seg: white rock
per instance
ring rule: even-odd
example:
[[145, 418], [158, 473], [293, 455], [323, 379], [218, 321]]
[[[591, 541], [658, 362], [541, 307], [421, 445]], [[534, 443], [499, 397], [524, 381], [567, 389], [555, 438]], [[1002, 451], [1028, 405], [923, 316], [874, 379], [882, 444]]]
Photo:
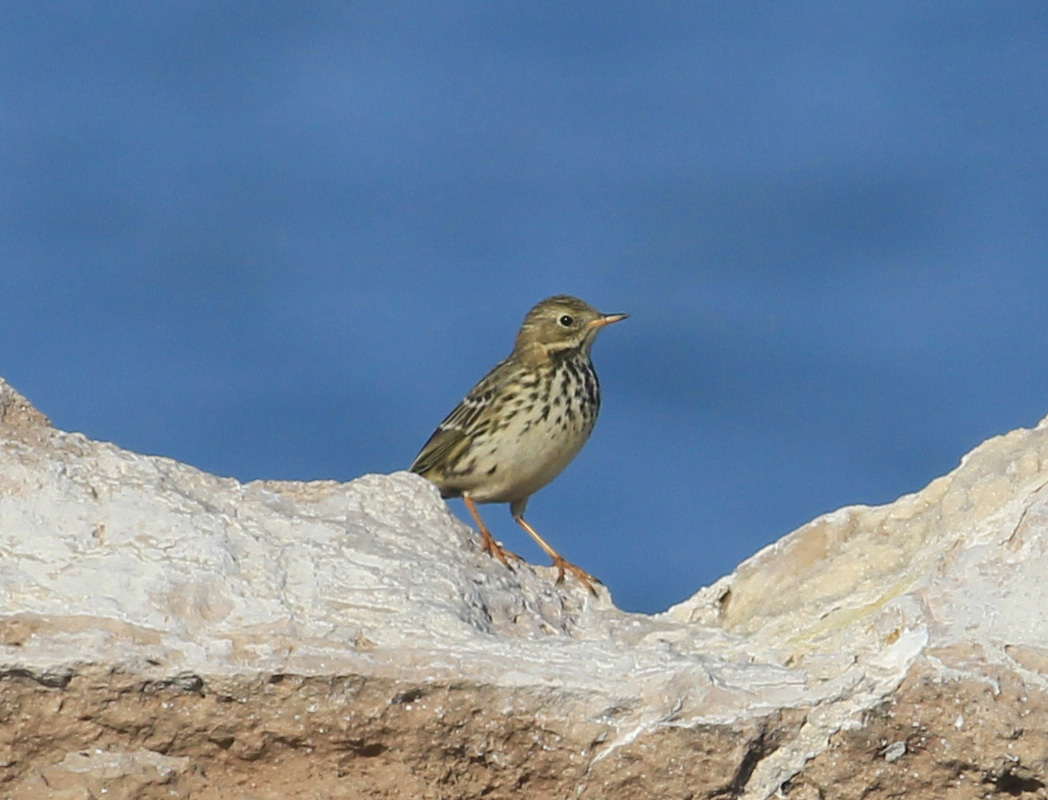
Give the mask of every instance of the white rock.
[[[681, 733], [740, 730], [739, 752], [726, 752], [724, 791], [761, 799], [819, 772], [834, 738], [860, 731], [909, 676], [926, 681], [993, 682], [990, 667], [1018, 676], [1025, 692], [1043, 686], [1048, 654], [1047, 426], [1015, 431], [979, 446], [954, 472], [888, 506], [847, 508], [819, 518], [766, 549], [686, 602], [654, 617], [620, 612], [603, 589], [596, 600], [577, 586], [555, 586], [551, 569], [521, 565], [512, 572], [479, 551], [476, 535], [451, 515], [431, 484], [413, 474], [368, 475], [348, 483], [236, 482], [163, 458], [143, 456], [55, 429], [0, 380], [0, 668], [7, 676], [31, 676], [41, 686], [64, 690], [89, 664], [138, 676], [167, 691], [207, 696], [211, 686], [249, 676], [294, 675], [301, 679], [356, 675], [414, 685], [490, 687], [501, 695], [505, 718], [564, 714], [570, 723], [547, 753], [572, 744], [575, 771], [556, 776], [581, 797], [633, 785], [628, 766], [644, 756], [666, 773], [647, 772], [647, 791], [693, 785], [716, 772], [683, 754]], [[486, 749], [487, 779], [545, 756], [506, 747]], [[412, 690], [388, 701], [437, 723], [450, 709], [425, 701], [411, 702]], [[901, 737], [878, 763], [916, 764], [920, 754]], [[951, 735], [971, 735], [974, 716], [948, 709]], [[298, 714], [331, 711], [315, 699]]]

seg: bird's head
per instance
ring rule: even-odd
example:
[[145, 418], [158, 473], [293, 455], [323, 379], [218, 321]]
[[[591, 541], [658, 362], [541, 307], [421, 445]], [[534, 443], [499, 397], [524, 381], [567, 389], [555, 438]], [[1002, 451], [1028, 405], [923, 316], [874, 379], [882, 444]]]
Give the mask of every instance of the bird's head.
[[603, 314], [580, 299], [565, 294], [544, 299], [529, 311], [517, 336], [515, 350], [522, 353], [540, 352], [547, 357], [556, 352], [577, 349], [588, 353], [597, 334], [603, 326], [626, 319], [626, 314]]

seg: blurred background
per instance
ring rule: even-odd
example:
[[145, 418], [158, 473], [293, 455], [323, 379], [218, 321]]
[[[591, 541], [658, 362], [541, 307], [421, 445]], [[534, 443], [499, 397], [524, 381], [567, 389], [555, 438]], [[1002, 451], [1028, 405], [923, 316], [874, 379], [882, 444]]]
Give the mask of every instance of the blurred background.
[[[603, 579], [622, 608], [654, 612], [682, 599], [800, 524], [843, 505], [886, 503], [948, 471], [979, 441], [1048, 415], [1048, 4], [1023, 2], [748, 3], [250, 2], [34, 2], [4, 2], [0, 20], [0, 373], [62, 428], [241, 479], [338, 479], [406, 468], [444, 414], [508, 350], [525, 311], [544, 296], [567, 292], [631, 319], [602, 333], [593, 352], [604, 390], [603, 416], [587, 449], [555, 483], [531, 499], [528, 518], [564, 555]], [[485, 517], [508, 548], [547, 564], [503, 506], [488, 506]]]

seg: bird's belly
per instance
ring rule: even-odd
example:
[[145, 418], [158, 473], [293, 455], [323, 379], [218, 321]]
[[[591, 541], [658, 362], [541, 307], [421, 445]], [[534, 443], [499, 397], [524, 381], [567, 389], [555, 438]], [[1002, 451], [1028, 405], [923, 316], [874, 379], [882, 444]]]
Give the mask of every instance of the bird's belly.
[[593, 426], [580, 421], [559, 430], [533, 426], [525, 430], [510, 431], [505, 429], [499, 432], [498, 439], [476, 443], [476, 473], [485, 477], [483, 483], [469, 493], [477, 502], [511, 502], [528, 497], [555, 479], [579, 453], [589, 436]]

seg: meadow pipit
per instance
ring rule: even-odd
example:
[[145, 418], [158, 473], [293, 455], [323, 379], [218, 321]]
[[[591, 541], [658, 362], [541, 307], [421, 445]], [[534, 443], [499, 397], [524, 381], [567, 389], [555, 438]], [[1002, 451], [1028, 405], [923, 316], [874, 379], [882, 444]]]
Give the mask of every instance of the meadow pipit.
[[476, 503], [509, 503], [514, 518], [553, 560], [558, 570], [558, 584], [569, 570], [594, 594], [594, 577], [558, 554], [523, 517], [530, 496], [553, 480], [581, 450], [595, 425], [600, 403], [599, 383], [589, 353], [600, 328], [626, 318], [626, 314], [602, 314], [578, 298], [560, 294], [542, 301], [527, 313], [510, 355], [491, 370], [437, 428], [409, 469], [434, 482], [445, 498], [462, 496], [482, 535], [483, 549], [509, 566], [508, 557], [519, 558], [501, 547], [493, 538], [479, 514]]

